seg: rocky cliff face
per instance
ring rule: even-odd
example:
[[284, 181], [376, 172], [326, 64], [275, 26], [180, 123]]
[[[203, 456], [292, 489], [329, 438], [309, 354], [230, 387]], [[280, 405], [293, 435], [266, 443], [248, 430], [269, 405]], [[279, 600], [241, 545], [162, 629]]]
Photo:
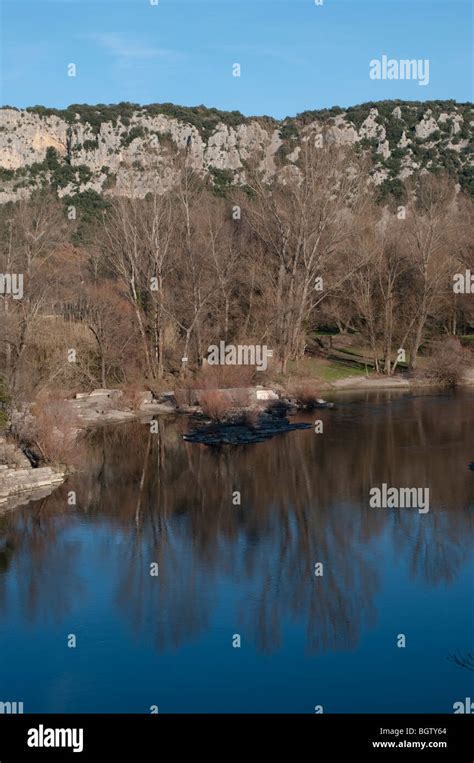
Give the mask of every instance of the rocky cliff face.
[[247, 163], [256, 164], [267, 177], [297, 162], [302, 141], [319, 136], [320, 143], [357, 144], [373, 158], [373, 182], [395, 192], [398, 184], [414, 172], [445, 169], [455, 176], [461, 187], [471, 191], [474, 185], [473, 160], [473, 113], [471, 104], [458, 104], [453, 101], [431, 102], [387, 102], [303, 113], [294, 118], [277, 121], [267, 117], [247, 118], [237, 112], [220, 112], [202, 107], [187, 109], [166, 104], [141, 107], [130, 103], [113, 106], [73, 106], [61, 112], [40, 107], [22, 110], [5, 107], [0, 112], [0, 203], [28, 196], [34, 188], [47, 184], [55, 186], [60, 196], [69, 196], [87, 191], [109, 194], [140, 195], [169, 188], [173, 182], [172, 158], [177, 149], [186, 150], [193, 165], [199, 172], [209, 173], [216, 186], [244, 183]]

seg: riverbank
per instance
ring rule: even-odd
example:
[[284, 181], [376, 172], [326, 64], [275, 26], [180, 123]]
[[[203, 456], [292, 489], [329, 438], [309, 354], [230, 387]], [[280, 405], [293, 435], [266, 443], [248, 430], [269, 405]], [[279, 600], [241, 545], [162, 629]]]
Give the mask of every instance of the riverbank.
[[85, 428], [102, 424], [125, 422], [152, 415], [176, 413], [177, 407], [174, 401], [174, 392], [164, 393], [155, 399], [150, 391], [144, 391], [137, 394], [133, 405], [128, 406], [124, 403], [122, 390], [116, 389], [96, 389], [89, 393], [77, 393], [74, 399], [63, 401], [69, 408], [71, 417], [75, 419], [79, 428]]
[[[372, 376], [352, 376], [340, 379], [330, 383], [323, 383], [320, 389], [343, 389], [350, 390], [365, 389], [369, 390], [398, 389], [410, 389], [431, 387], [439, 389], [442, 385], [431, 380], [400, 375], [389, 377], [374, 375]], [[469, 387], [474, 386], [474, 369], [469, 369], [460, 381], [458, 387]]]
[[[104, 425], [124, 423], [136, 420], [152, 420], [154, 416], [169, 415], [196, 415], [201, 422], [216, 420], [229, 421], [238, 414], [248, 415], [248, 442], [258, 441], [259, 435], [251, 421], [253, 415], [260, 415], [273, 406], [280, 404], [289, 411], [320, 406], [315, 400], [322, 394], [356, 391], [410, 390], [431, 388], [439, 389], [440, 385], [424, 378], [415, 378], [400, 374], [394, 377], [352, 375], [332, 381], [322, 381], [318, 379], [293, 379], [285, 384], [268, 382], [266, 386], [217, 389], [213, 390], [185, 389], [162, 392], [155, 397], [149, 390], [136, 393], [132, 406], [124, 399], [122, 391], [117, 389], [97, 389], [87, 393], [77, 393], [74, 398], [61, 401], [64, 412], [64, 420], [74, 421], [75, 436], [79, 437], [82, 431]], [[67, 475], [67, 467], [58, 467], [47, 463], [35, 469], [19, 447], [0, 437], [0, 511], [44, 497], [64, 481]], [[462, 378], [460, 387], [474, 387], [474, 369], [470, 369]], [[221, 400], [221, 413], [213, 415], [208, 396], [214, 396], [214, 407]], [[308, 395], [308, 390], [313, 391], [313, 402], [298, 398], [298, 388]], [[226, 406], [229, 413], [221, 415]], [[188, 437], [192, 442], [200, 440]]]
[[[328, 392], [365, 390], [370, 391], [395, 389], [405, 390], [427, 388], [439, 389], [440, 385], [428, 379], [416, 378], [401, 374], [389, 377], [374, 374], [369, 376], [351, 375], [331, 381], [323, 381], [309, 378], [293, 379], [286, 383], [269, 381], [266, 386], [260, 385], [249, 387], [210, 389], [179, 389], [162, 392], [155, 397], [150, 391], [143, 391], [137, 394], [133, 407], [124, 404], [121, 389], [97, 389], [87, 393], [77, 393], [74, 399], [63, 401], [70, 411], [71, 417], [76, 419], [78, 428], [82, 429], [107, 424], [121, 423], [157, 415], [184, 414], [195, 413], [200, 407], [201, 397], [212, 392], [228, 395], [234, 399], [236, 408], [253, 408], [260, 410], [275, 401], [294, 398], [294, 389], [303, 386], [311, 387], [315, 392]], [[463, 377], [459, 386], [474, 387], [474, 369], [470, 369]], [[247, 406], [239, 403], [243, 396], [247, 398]]]
[[0, 512], [7, 511], [27, 503], [32, 500], [38, 500], [47, 496], [60, 484], [65, 480], [66, 473], [63, 469], [47, 466], [34, 468], [19, 447], [12, 443], [8, 443], [3, 436], [0, 440]]

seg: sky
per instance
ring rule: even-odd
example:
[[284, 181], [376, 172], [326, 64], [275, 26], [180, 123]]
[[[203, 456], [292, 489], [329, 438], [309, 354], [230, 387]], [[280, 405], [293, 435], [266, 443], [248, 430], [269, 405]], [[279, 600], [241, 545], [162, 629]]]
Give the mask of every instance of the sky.
[[[386, 99], [420, 100], [453, 99], [461, 102], [473, 100], [473, 4], [468, 0], [322, 0], [274, 0], [2, 0], [0, 41], [2, 83], [0, 103], [20, 107], [36, 105], [63, 108], [73, 103], [115, 103], [126, 100], [142, 104], [170, 102], [185, 106], [204, 105], [225, 110], [237, 110], [247, 115], [269, 115], [280, 119], [310, 109], [352, 105]], [[370, 61], [384, 56], [395, 59], [429, 60], [429, 84], [421, 85], [418, 80], [370, 78]], [[75, 76], [68, 76], [68, 64], [75, 64]], [[240, 76], [233, 76], [236, 64], [240, 64]]]

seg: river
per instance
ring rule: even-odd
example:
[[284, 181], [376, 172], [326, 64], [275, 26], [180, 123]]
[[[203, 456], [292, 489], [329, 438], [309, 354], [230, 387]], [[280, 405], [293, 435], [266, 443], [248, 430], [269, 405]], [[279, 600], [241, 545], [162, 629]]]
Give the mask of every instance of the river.
[[[156, 434], [143, 422], [104, 427], [90, 433], [83, 448], [83, 469], [49, 496], [0, 517], [0, 701], [24, 702], [24, 712], [316, 712], [453, 712], [453, 704], [473, 695], [473, 672], [455, 662], [474, 652], [473, 588], [474, 470], [474, 391], [452, 393], [375, 392], [338, 394], [335, 408], [297, 417], [296, 421], [322, 421], [323, 426], [280, 435], [264, 443], [216, 450], [182, 441], [189, 422], [185, 417], [162, 417]], [[391, 486], [429, 488], [430, 508], [424, 514], [412, 508], [370, 508], [369, 490], [384, 483]]]

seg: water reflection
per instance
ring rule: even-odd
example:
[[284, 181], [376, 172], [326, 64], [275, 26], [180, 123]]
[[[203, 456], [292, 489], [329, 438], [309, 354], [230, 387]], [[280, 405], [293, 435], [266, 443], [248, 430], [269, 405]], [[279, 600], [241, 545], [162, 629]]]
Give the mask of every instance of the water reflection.
[[[410, 571], [411, 579], [433, 586], [453, 581], [468, 558], [472, 541], [473, 475], [466, 466], [473, 451], [473, 394], [410, 396], [382, 393], [341, 399], [336, 410], [316, 412], [324, 424], [324, 435], [307, 430], [284, 435], [262, 444], [218, 451], [183, 442], [181, 435], [188, 425], [184, 419], [159, 419], [159, 434], [151, 434], [145, 422], [105, 428], [89, 434], [87, 468], [42, 502], [20, 508], [0, 518], [0, 606], [4, 614], [13, 603], [31, 620], [63, 617], [89, 589], [82, 569], [93, 560], [110, 582], [117, 610], [130, 631], [161, 650], [192, 642], [210, 627], [224, 579], [236, 596], [232, 602], [234, 620], [262, 652], [279, 650], [284, 622], [295, 620], [305, 623], [307, 650], [315, 652], [356, 647], [362, 631], [377, 620], [374, 599], [380, 584], [378, 542], [390, 545]], [[430, 512], [423, 516], [412, 510], [368, 509], [369, 489], [384, 482], [396, 486], [429, 486]], [[108, 540], [91, 543], [90, 534], [106, 527]], [[314, 564], [324, 563], [324, 577], [314, 577]], [[159, 577], [150, 577], [150, 562], [159, 564]], [[69, 491], [76, 491], [77, 507], [68, 506]], [[241, 507], [232, 505], [232, 494], [241, 491]], [[16, 587], [6, 587], [10, 574], [15, 575]]]

